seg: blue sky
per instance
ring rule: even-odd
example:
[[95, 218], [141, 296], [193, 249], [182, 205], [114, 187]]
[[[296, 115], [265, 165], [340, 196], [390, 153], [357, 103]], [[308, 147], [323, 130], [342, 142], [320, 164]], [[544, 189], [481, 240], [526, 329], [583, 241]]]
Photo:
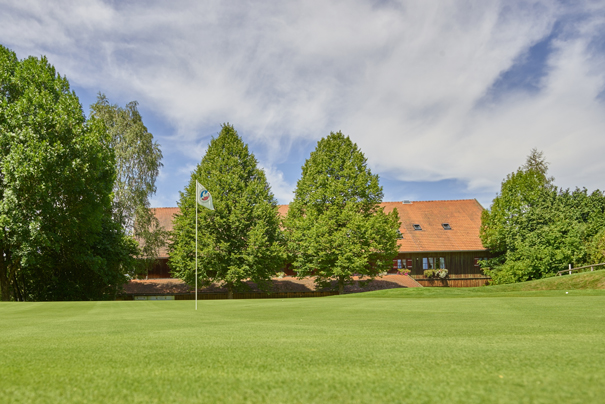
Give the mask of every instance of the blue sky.
[[45, 55], [61, 74], [66, 75], [86, 110], [100, 91], [120, 106], [137, 99], [145, 123], [162, 147], [164, 160], [152, 206], [174, 206], [194, 167], [200, 161], [211, 137], [216, 135], [225, 121], [233, 124], [260, 162], [280, 203], [289, 203], [303, 164], [319, 139], [338, 129], [353, 139], [365, 154], [372, 171], [380, 175], [386, 201], [476, 198], [488, 208], [504, 177], [522, 164], [533, 146], [544, 151], [557, 186], [604, 189], [605, 151], [605, 1], [387, 1], [333, 0], [289, 2], [159, 1], [0, 1], [0, 43], [16, 52], [19, 58]]

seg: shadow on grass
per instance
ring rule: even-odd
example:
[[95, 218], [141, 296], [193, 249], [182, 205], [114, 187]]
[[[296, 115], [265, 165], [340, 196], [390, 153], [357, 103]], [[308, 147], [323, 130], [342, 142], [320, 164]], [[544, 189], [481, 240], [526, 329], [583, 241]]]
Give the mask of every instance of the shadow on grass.
[[[131, 282], [125, 286], [125, 294], [153, 294], [157, 295], [176, 294], [188, 294], [193, 292], [193, 288], [183, 282], [178, 280], [170, 281], [157, 281], [149, 280], [147, 281], [135, 281]], [[331, 282], [327, 287], [317, 288], [312, 279], [307, 278], [302, 280], [294, 278], [288, 279], [272, 279], [270, 292], [277, 293], [300, 292], [327, 291], [338, 291], [338, 285], [336, 281]], [[368, 283], [362, 287], [356, 280], [353, 284], [345, 286], [345, 293], [356, 293], [380, 290], [384, 290], [408, 287], [393, 280], [376, 279]], [[226, 293], [227, 289], [216, 284], [214, 284], [198, 289], [199, 293]], [[248, 281], [247, 283], [247, 290], [242, 290], [242, 292], [264, 292], [254, 282]]]

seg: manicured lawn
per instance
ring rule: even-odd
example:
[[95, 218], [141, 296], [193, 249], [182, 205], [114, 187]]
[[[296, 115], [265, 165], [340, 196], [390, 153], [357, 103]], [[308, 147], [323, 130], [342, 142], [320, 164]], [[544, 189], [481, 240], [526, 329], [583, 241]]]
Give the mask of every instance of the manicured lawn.
[[422, 299], [420, 291], [400, 289], [352, 296], [278, 300], [201, 301], [195, 313], [192, 301], [83, 302], [71, 303], [0, 303], [0, 403], [150, 403], [241, 402], [294, 403], [305, 402], [514, 403], [572, 403], [603, 402], [605, 387], [605, 291], [592, 291], [590, 296], [579, 290], [566, 295], [564, 291], [493, 293], [489, 296], [458, 288], [455, 297], [446, 295], [453, 291], [426, 288]]

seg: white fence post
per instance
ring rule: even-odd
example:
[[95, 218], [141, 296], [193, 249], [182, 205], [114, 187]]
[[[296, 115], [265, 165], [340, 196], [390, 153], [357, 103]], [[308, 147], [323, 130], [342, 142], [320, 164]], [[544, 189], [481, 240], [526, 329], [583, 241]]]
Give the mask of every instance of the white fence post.
[[566, 270], [559, 271], [558, 270], [557, 275], [561, 276], [563, 273], [567, 272], [571, 275], [573, 271], [581, 269], [586, 269], [586, 271], [589, 267], [592, 273], [593, 271], [594, 273], [595, 267], [600, 267], [605, 266], [605, 261], [604, 263], [594, 264], [590, 264], [588, 265], [575, 268], [572, 268], [572, 264], [569, 264], [569, 268]]

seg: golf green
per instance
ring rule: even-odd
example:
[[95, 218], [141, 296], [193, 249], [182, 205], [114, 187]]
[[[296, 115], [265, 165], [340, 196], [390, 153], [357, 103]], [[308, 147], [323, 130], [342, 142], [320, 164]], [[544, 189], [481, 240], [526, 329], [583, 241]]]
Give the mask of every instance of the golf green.
[[305, 402], [514, 403], [575, 403], [602, 402], [605, 395], [605, 291], [592, 291], [592, 296], [577, 292], [552, 291], [538, 296], [526, 291], [507, 295], [464, 297], [461, 289], [456, 296], [433, 290], [438, 296], [411, 296], [412, 290], [399, 289], [381, 297], [381, 292], [353, 296], [276, 300], [200, 301], [197, 313], [192, 301], [0, 303], [0, 403], [166, 403], [233, 402], [300, 403]]

